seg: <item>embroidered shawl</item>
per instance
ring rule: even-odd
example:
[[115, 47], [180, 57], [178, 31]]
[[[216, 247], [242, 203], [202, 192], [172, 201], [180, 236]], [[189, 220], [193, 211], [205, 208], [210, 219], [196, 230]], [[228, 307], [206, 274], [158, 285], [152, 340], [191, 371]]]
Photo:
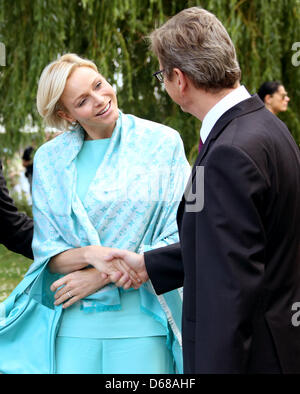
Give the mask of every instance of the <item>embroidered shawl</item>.
[[[81, 148], [84, 138], [84, 130], [80, 127], [62, 134], [40, 147], [34, 157], [33, 196], [34, 233], [33, 243], [34, 261], [27, 274], [47, 264], [51, 257], [68, 249], [92, 245], [100, 245], [134, 251], [138, 253], [178, 242], [176, 214], [190, 171], [190, 167], [185, 157], [183, 144], [178, 132], [163, 125], [120, 112], [109, 146], [82, 203], [76, 193], [76, 166], [75, 159]], [[169, 322], [174, 335], [168, 338], [169, 344], [173, 348], [178, 367], [180, 365], [182, 289], [175, 290], [160, 296], [156, 295], [150, 280], [139, 289], [141, 298], [141, 309], [165, 325]], [[110, 284], [81, 301], [83, 310], [115, 310], [121, 308], [119, 290], [114, 284]]]

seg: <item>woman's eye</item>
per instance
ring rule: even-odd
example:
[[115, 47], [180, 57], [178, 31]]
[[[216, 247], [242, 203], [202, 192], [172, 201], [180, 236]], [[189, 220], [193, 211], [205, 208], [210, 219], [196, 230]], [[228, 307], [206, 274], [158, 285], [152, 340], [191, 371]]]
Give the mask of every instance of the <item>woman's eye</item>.
[[101, 85], [103, 83], [99, 81], [96, 85], [95, 87], [96, 87], [97, 90]]
[[80, 101], [78, 105], [80, 108], [86, 101], [86, 99], [84, 99]]

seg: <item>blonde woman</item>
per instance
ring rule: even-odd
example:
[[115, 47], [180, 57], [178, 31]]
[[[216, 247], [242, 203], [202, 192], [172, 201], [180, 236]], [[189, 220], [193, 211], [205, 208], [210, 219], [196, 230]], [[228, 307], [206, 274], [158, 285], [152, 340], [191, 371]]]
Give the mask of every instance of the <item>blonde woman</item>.
[[46, 124], [66, 131], [37, 150], [34, 162], [33, 193], [33, 210], [35, 227], [33, 244], [34, 262], [27, 275], [46, 269], [49, 278], [47, 282], [53, 291], [55, 306], [61, 315], [55, 334], [55, 364], [52, 373], [169, 373], [182, 372], [181, 337], [181, 291], [177, 290], [158, 297], [155, 293], [150, 282], [146, 282], [139, 290], [129, 289], [121, 291], [98, 271], [110, 273], [113, 266], [103, 261], [110, 248], [124, 248], [139, 252], [178, 242], [176, 213], [190, 169], [184, 153], [183, 144], [178, 132], [165, 126], [122, 113], [119, 109], [115, 92], [93, 62], [81, 58], [74, 54], [66, 54], [47, 66], [40, 77], [37, 98], [37, 107]]

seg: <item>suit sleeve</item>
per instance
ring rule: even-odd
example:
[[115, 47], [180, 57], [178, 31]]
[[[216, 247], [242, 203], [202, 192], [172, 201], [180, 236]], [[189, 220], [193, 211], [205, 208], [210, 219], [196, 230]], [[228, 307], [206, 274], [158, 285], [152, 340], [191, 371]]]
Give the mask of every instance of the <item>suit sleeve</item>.
[[0, 232], [0, 242], [4, 244], [10, 250], [17, 253], [22, 254], [26, 257], [33, 259], [32, 249], [31, 246], [33, 234], [33, 220], [26, 216], [25, 214], [18, 212], [17, 208], [9, 194], [2, 171], [2, 165], [0, 161], [0, 221], [1, 225]]
[[171, 245], [149, 251], [144, 254], [145, 263], [147, 272], [157, 295], [159, 295], [183, 286], [184, 274], [181, 253], [180, 243], [175, 243]]
[[241, 373], [245, 372], [251, 346], [252, 334], [252, 325], [261, 290], [265, 266], [265, 235], [263, 223], [265, 194], [268, 188], [267, 182], [257, 166], [248, 155], [239, 149], [229, 146], [220, 146], [212, 151], [205, 165], [204, 199], [204, 209], [196, 214], [196, 232], [197, 236], [196, 265], [196, 306], [197, 310], [195, 318], [197, 323], [196, 338], [200, 351], [196, 353], [196, 363], [199, 373]]

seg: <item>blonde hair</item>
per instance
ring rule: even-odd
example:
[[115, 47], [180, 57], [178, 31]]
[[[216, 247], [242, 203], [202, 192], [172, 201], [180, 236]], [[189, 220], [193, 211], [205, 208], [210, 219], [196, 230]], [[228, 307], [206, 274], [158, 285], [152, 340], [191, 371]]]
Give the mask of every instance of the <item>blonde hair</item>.
[[81, 67], [89, 67], [98, 72], [97, 66], [92, 61], [82, 58], [75, 54], [70, 53], [62, 56], [45, 67], [40, 77], [38, 86], [37, 97], [37, 108], [39, 113], [43, 118], [46, 125], [62, 130], [66, 130], [69, 126], [69, 122], [61, 118], [57, 113], [58, 110], [62, 110], [66, 111], [60, 100], [62, 94], [65, 88], [66, 82], [76, 68]]
[[199, 7], [191, 7], [180, 12], [169, 20], [159, 28], [153, 31], [149, 37], [151, 45], [151, 49], [158, 58], [163, 68], [168, 79], [172, 81], [173, 69], [178, 68], [186, 74], [193, 82], [197, 88], [202, 88], [208, 91], [218, 91], [224, 88], [228, 88], [233, 87], [240, 80], [241, 74], [240, 68], [238, 63], [234, 46], [225, 28], [215, 15]]

